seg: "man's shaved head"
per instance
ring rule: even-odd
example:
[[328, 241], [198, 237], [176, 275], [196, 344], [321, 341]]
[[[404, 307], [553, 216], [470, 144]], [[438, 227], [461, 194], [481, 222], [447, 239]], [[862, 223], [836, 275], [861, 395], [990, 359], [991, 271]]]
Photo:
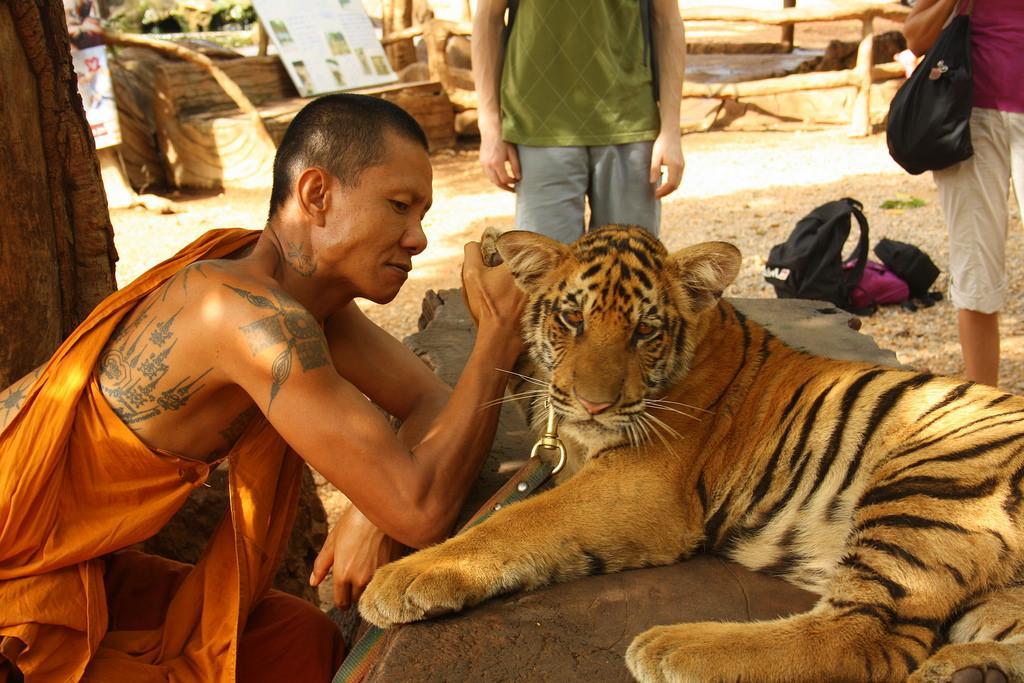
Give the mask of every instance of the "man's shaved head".
[[418, 143], [426, 150], [428, 146], [427, 139], [420, 125], [402, 108], [381, 98], [351, 94], [333, 94], [316, 99], [301, 109], [289, 126], [275, 156], [272, 193], [270, 203], [270, 218], [274, 216], [290, 195], [297, 179], [303, 170], [316, 166], [324, 169], [339, 179], [343, 186], [354, 186], [362, 171], [381, 162], [385, 154], [385, 132], [389, 131]]

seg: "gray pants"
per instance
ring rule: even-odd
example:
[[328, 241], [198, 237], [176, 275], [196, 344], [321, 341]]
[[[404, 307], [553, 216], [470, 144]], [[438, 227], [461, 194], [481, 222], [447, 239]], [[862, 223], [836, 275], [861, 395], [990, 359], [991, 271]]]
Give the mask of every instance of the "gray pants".
[[590, 229], [613, 223], [641, 225], [657, 237], [660, 223], [660, 201], [654, 198], [654, 189], [648, 179], [654, 141], [605, 146], [541, 147], [517, 145], [522, 177], [516, 187], [516, 228], [536, 232], [566, 243], [576, 240], [584, 231], [585, 198], [589, 199], [591, 214], [589, 224]]

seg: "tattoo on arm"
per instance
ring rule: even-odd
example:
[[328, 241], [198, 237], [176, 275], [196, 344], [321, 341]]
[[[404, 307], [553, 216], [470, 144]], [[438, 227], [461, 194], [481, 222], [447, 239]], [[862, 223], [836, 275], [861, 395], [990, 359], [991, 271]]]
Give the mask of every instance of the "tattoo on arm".
[[269, 315], [239, 328], [246, 340], [254, 356], [269, 348], [284, 345], [284, 349], [278, 352], [271, 365], [272, 382], [267, 412], [280, 389], [291, 373], [293, 352], [305, 372], [330, 364], [329, 354], [325, 338], [321, 327], [309, 312], [288, 295], [278, 290], [270, 290], [276, 301], [230, 285], [225, 285], [255, 307], [272, 311]]
[[42, 372], [45, 364], [38, 367], [6, 389], [0, 392], [0, 430], [6, 427], [18, 413], [23, 405], [29, 389]]
[[285, 259], [286, 262], [295, 272], [304, 277], [310, 277], [316, 272], [316, 264], [311, 256], [305, 253], [305, 245], [300, 242], [296, 242], [288, 241]]

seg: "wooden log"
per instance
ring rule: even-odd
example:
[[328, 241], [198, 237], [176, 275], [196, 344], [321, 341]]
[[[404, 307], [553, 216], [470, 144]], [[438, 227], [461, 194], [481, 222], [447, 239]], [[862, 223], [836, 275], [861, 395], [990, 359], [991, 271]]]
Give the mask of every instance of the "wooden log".
[[858, 88], [851, 115], [851, 125], [849, 131], [850, 137], [864, 137], [870, 135], [872, 129], [870, 111], [870, 96], [873, 79], [874, 34], [873, 27], [873, 18], [869, 16], [862, 20], [862, 38], [858, 48], [856, 65], [853, 71]]
[[846, 20], [861, 20], [867, 17], [877, 17], [894, 21], [902, 22], [910, 12], [909, 8], [894, 4], [879, 5], [861, 4], [844, 4], [840, 6], [830, 6], [773, 10], [755, 10], [743, 8], [713, 7], [681, 8], [681, 14], [684, 21], [706, 21], [747, 22], [765, 25], [783, 26], [787, 24], [810, 22], [822, 22]]
[[[168, 162], [168, 174], [176, 186], [201, 188], [240, 187], [269, 187], [271, 183], [273, 155], [264, 155], [261, 148], [251, 145], [251, 127], [246, 116], [238, 110], [198, 110], [178, 118], [167, 118], [166, 110], [160, 115], [163, 122], [161, 139]], [[427, 81], [361, 89], [354, 92], [382, 97], [399, 105], [415, 118], [427, 135], [430, 150], [449, 148], [455, 143], [454, 110], [440, 83]], [[279, 142], [293, 117], [310, 100], [295, 97], [269, 102], [257, 108], [266, 127], [275, 141]]]
[[208, 57], [188, 48], [171, 42], [135, 35], [107, 32], [104, 37], [108, 45], [147, 47], [200, 66], [206, 70], [234, 103], [248, 118], [253, 127], [253, 142], [273, 150], [274, 144], [272, 139], [255, 107], [243, 90], [217, 65]]
[[[155, 78], [158, 97], [166, 98], [170, 111], [186, 116], [206, 111], [239, 109], [235, 103], [204, 70], [188, 63], [167, 63], [159, 68]], [[221, 63], [220, 67], [242, 90], [253, 105], [258, 106], [279, 100], [294, 98], [299, 95], [278, 56], [244, 58]]]
[[[383, 0], [380, 8], [382, 29], [384, 34], [392, 34], [396, 31], [410, 28], [413, 24], [413, 0]], [[389, 42], [384, 48], [393, 70], [398, 71], [416, 60], [416, 54], [411, 36], [402, 40]]]
[[121, 131], [122, 141], [120, 152], [127, 178], [132, 187], [139, 192], [145, 192], [152, 187], [163, 187], [168, 185], [158, 143], [158, 133], [154, 115], [155, 107], [155, 81], [157, 68], [168, 62], [163, 56], [152, 50], [137, 48], [119, 49], [110, 60], [111, 77]]
[[[782, 25], [781, 42], [787, 52], [793, 51], [794, 43], [794, 31], [795, 27], [793, 23], [788, 23]], [[796, 0], [783, 0], [783, 9], [796, 8]]]

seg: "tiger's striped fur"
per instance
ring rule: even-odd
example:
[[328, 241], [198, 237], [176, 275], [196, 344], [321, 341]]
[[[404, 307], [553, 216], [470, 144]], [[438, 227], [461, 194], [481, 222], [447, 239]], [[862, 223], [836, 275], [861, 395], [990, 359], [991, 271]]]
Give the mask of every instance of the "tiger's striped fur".
[[570, 248], [529, 233], [506, 233], [496, 245], [521, 286], [531, 297], [523, 328], [560, 418], [560, 433], [574, 440], [581, 463], [569, 482], [499, 512], [465, 534], [379, 570], [360, 603], [364, 617], [382, 626], [474, 604], [495, 594], [604, 571], [670, 563], [698, 552], [720, 553], [754, 570], [775, 574], [822, 595], [812, 612], [769, 622], [685, 624], [657, 627], [637, 636], [626, 655], [631, 672], [642, 681], [950, 680], [960, 670], [1024, 681], [1024, 421], [1024, 399], [956, 379], [812, 356], [789, 347], [719, 297], [740, 269], [739, 252], [725, 243], [705, 243], [673, 254], [639, 228], [610, 226], [585, 236]]

